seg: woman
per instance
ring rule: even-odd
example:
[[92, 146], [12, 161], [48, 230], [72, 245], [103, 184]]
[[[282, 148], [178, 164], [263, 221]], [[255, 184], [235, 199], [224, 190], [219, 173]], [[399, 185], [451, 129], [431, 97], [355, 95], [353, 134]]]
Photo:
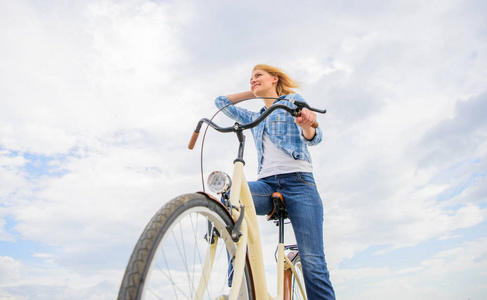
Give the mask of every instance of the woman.
[[[252, 129], [254, 140], [258, 154], [258, 180], [249, 184], [256, 210], [258, 215], [266, 215], [273, 209], [271, 198], [272, 193], [279, 191], [283, 196], [294, 231], [301, 258], [308, 299], [336, 299], [330, 280], [324, 253], [323, 240], [323, 210], [322, 201], [316, 187], [312, 172], [312, 161], [307, 146], [315, 145], [322, 141], [322, 132], [319, 127], [315, 129], [312, 125], [316, 119], [316, 114], [308, 109], [303, 109], [299, 117], [294, 118], [286, 111], [279, 109], [273, 112], [261, 123]], [[302, 97], [290, 90], [299, 86], [279, 68], [261, 64], [255, 66], [252, 72], [250, 81], [251, 87], [249, 91], [218, 97], [215, 101], [216, 107], [221, 108], [230, 103], [245, 98], [256, 97], [274, 97], [279, 99], [264, 99], [265, 106], [258, 112], [252, 112], [248, 110], [231, 105], [222, 110], [226, 115], [235, 120], [242, 123], [249, 123], [257, 118], [274, 103], [278, 103], [293, 107], [291, 100], [305, 101]]]

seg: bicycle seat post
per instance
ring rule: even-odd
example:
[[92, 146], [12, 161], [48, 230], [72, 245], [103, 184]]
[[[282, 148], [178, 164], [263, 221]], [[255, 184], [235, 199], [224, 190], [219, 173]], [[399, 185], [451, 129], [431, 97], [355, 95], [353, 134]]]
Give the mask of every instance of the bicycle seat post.
[[284, 253], [285, 249], [284, 244], [284, 220], [289, 217], [286, 208], [285, 203], [282, 196], [279, 192], [272, 193], [271, 199], [274, 205], [273, 211], [268, 215], [268, 220], [276, 220], [279, 231], [279, 241], [278, 246], [276, 251], [277, 257], [276, 256], [277, 266], [277, 279], [278, 284], [277, 288], [278, 294], [278, 299], [283, 299], [284, 295], [284, 266], [285, 262]]
[[280, 244], [284, 244], [284, 217], [281, 213], [279, 216], [278, 222], [279, 232], [279, 242]]
[[272, 194], [271, 199], [273, 203], [274, 207], [272, 212], [268, 214], [267, 219], [270, 220], [275, 220], [276, 223], [279, 228], [279, 243], [284, 243], [284, 221], [287, 217], [288, 219], [288, 215], [282, 195], [278, 192], [276, 192]]

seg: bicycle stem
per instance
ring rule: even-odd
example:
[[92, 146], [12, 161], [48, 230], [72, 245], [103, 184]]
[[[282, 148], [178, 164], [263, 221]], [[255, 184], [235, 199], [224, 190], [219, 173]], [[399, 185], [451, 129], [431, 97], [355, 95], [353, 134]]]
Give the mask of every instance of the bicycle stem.
[[241, 161], [245, 166], [245, 162], [243, 158], [244, 154], [245, 144], [245, 135], [244, 135], [242, 130], [240, 129], [239, 128], [240, 124], [239, 123], [235, 123], [234, 127], [236, 131], [237, 137], [239, 141], [238, 157], [234, 160], [234, 163], [238, 161]]

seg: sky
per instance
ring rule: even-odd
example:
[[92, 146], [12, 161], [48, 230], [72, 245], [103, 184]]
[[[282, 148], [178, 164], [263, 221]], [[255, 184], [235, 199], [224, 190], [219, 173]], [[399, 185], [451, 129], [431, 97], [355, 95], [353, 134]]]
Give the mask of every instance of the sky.
[[[180, 0], [176, 1], [117, 0], [60, 1], [6, 0], [0, 4], [0, 300], [43, 299], [114, 299], [133, 247], [147, 222], [163, 204], [181, 194], [202, 190], [200, 162], [201, 140], [192, 152], [186, 146], [198, 120], [216, 113], [213, 101], [217, 96], [248, 90], [252, 67], [260, 62], [280, 67], [302, 85], [297, 91], [313, 106], [328, 110], [317, 118], [324, 133], [324, 142], [311, 148], [315, 178], [325, 206], [324, 240], [326, 257], [338, 300], [366, 299], [487, 299], [487, 18], [487, 2], [478, 0], [386, 1], [321, 0], [291, 1]], [[214, 170], [231, 171], [236, 152], [236, 137], [208, 131], [203, 154], [205, 176]], [[260, 226], [266, 242], [264, 246], [271, 290], [275, 273], [273, 257], [277, 234], [275, 226], [261, 219]], [[246, 150], [246, 175], [249, 180], [256, 180], [256, 153], [251, 142]], [[263, 103], [258, 100], [242, 106], [258, 110]], [[233, 122], [220, 114], [215, 120], [223, 126]]]

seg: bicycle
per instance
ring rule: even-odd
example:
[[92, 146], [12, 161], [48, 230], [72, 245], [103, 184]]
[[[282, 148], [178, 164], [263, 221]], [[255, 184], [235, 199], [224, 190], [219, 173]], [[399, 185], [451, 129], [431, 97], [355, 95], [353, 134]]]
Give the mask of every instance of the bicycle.
[[[127, 266], [118, 295], [118, 300], [139, 299], [282, 299], [307, 299], [298, 249], [295, 244], [284, 246], [284, 224], [287, 214], [282, 196], [278, 193], [273, 194], [274, 211], [268, 215], [268, 220], [274, 220], [279, 228], [279, 242], [277, 248], [277, 298], [271, 297], [267, 288], [261, 241], [256, 214], [251, 193], [243, 172], [244, 162], [245, 135], [243, 131], [256, 126], [276, 109], [283, 109], [295, 116], [299, 116], [301, 109], [306, 108], [319, 113], [326, 113], [326, 111], [310, 107], [307, 103], [293, 100], [294, 108], [281, 104], [275, 104], [266, 110], [259, 118], [248, 124], [236, 124], [230, 127], [220, 127], [211, 120], [204, 118], [199, 121], [188, 146], [189, 149], [193, 149], [203, 124], [223, 133], [235, 132], [239, 142], [239, 146], [232, 177], [222, 172], [212, 172], [208, 179], [208, 185], [212, 191], [222, 196], [223, 202], [205, 192], [200, 192], [182, 195], [168, 202], [155, 214], [142, 233], [135, 247]], [[256, 98], [246, 98], [232, 104]]]

